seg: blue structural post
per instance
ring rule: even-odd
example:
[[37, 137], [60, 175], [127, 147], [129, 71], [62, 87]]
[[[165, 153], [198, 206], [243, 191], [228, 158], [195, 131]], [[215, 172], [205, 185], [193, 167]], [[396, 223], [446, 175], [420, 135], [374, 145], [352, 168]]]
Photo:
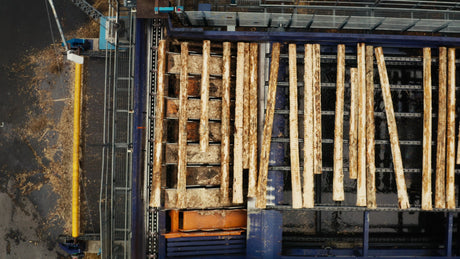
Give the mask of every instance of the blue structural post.
[[369, 211], [365, 210], [363, 216], [363, 249], [362, 253], [363, 257], [367, 257], [368, 256], [369, 242]]
[[453, 214], [452, 212], [448, 212], [447, 215], [447, 222], [446, 229], [447, 227], [446, 236], [446, 255], [447, 257], [451, 257], [452, 255], [452, 242], [453, 224]]
[[133, 160], [132, 177], [132, 218], [131, 222], [132, 230], [132, 258], [139, 258], [145, 256], [144, 223], [143, 211], [145, 211], [142, 203], [141, 194], [142, 188], [139, 175], [141, 174], [142, 170], [141, 158], [142, 152], [141, 143], [142, 141], [143, 129], [145, 125], [143, 120], [146, 76], [146, 58], [145, 39], [144, 20], [140, 19], [136, 19], [136, 26], [134, 68], [134, 94], [133, 143], [132, 162]]
[[167, 230], [166, 229], [166, 212], [163, 210], [159, 210], [158, 213], [158, 230], [159, 234], [158, 243], [158, 257], [159, 259], [163, 259], [166, 258], [166, 239], [163, 234], [165, 234]]
[[[282, 244], [282, 215], [279, 211], [273, 210], [260, 210], [248, 209], [248, 216], [247, 252], [247, 258], [278, 258], [281, 256]], [[268, 170], [267, 193], [267, 201], [268, 205], [275, 205], [280, 204], [283, 198], [283, 181], [284, 177], [282, 171], [278, 171]], [[284, 165], [284, 143], [271, 143], [269, 166]], [[283, 136], [287, 123], [284, 115], [275, 114], [274, 118], [272, 136]], [[285, 108], [286, 104], [286, 94], [283, 88], [277, 87], [276, 96], [276, 102], [275, 109]], [[286, 67], [285, 64], [280, 62], [279, 71], [279, 81], [284, 79]]]

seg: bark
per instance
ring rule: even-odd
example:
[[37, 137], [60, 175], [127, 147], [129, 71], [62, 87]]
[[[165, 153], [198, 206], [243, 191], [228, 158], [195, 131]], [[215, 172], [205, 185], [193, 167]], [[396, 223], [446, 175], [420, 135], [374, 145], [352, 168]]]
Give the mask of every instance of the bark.
[[236, 83], [236, 88], [235, 92], [236, 97], [235, 110], [235, 124], [234, 147], [233, 182], [233, 203], [238, 204], [243, 203], [243, 121], [244, 113], [243, 115], [244, 93], [244, 67], [245, 51], [244, 53], [245, 44], [242, 42], [238, 42], [237, 47], [237, 60]]
[[304, 70], [304, 151], [303, 184], [303, 207], [308, 208], [314, 208], [314, 134], [314, 109], [313, 104], [314, 100], [313, 93], [313, 64], [312, 60], [313, 52], [313, 44], [305, 44]]
[[333, 176], [333, 201], [344, 201], [343, 170], [343, 126], [344, 104], [344, 92], [345, 70], [345, 45], [341, 44], [337, 46], [337, 71], [336, 94], [335, 117], [334, 145], [334, 169]]
[[201, 82], [201, 107], [200, 112], [201, 110], [200, 121], [200, 148], [202, 152], [207, 152], [208, 147], [209, 143], [209, 133], [208, 116], [209, 104], [208, 106], [209, 100], [209, 72], [210, 46], [210, 41], [206, 39], [203, 43], [203, 59]]
[[447, 103], [447, 56], [447, 49], [444, 47], [439, 47], [439, 66], [438, 101], [438, 111], [437, 142], [436, 165], [435, 202], [435, 208], [446, 208], [445, 176], [446, 174], [445, 168], [446, 166], [446, 127], [447, 117], [446, 113]]
[[187, 157], [186, 153], [187, 147], [187, 102], [188, 66], [188, 43], [184, 41], [181, 45], [181, 65], [180, 80], [181, 88], [180, 86], [179, 107], [179, 126], [178, 149], [178, 170], [177, 197], [177, 206], [180, 208], [184, 208], [186, 199], [186, 175]]
[[393, 105], [391, 97], [390, 87], [386, 68], [384, 58], [382, 47], [375, 48], [375, 53], [378, 66], [380, 82], [385, 106], [387, 120], [391, 147], [393, 159], [394, 169], [396, 177], [396, 182], [398, 194], [398, 204], [400, 209], [406, 209], [410, 207], [405, 181], [403, 167], [396, 122], [395, 118]]
[[431, 74], [431, 48], [423, 48], [423, 77], [424, 83], [423, 87], [424, 91], [424, 103], [423, 136], [423, 157], [422, 161], [423, 165], [422, 178], [422, 210], [432, 210], [432, 202], [431, 179], [431, 172], [432, 166], [431, 161], [432, 147], [431, 143], [432, 139], [432, 97]]
[[164, 106], [165, 78], [165, 64], [166, 60], [165, 56], [166, 50], [166, 40], [160, 40], [158, 48], [158, 72], [157, 76], [158, 80], [157, 85], [156, 107], [155, 115], [156, 113], [155, 124], [155, 131], [154, 136], [155, 140], [154, 145], [154, 158], [152, 170], [152, 187], [149, 205], [151, 207], [161, 207], [161, 177], [162, 155], [163, 150]]
[[276, 97], [277, 82], [279, 65], [280, 47], [280, 43], [273, 43], [272, 48], [272, 52], [269, 81], [266, 112], [263, 134], [263, 142], [261, 147], [260, 162], [259, 177], [257, 197], [257, 204], [256, 204], [258, 208], [266, 208], [266, 190], [268, 171], [269, 160], [271, 140], [273, 125], [275, 107]]

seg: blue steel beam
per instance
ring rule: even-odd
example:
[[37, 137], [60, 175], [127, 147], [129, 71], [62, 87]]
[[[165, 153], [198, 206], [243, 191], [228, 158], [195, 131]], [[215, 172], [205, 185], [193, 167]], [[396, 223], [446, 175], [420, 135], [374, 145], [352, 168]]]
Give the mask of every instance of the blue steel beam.
[[428, 36], [401, 35], [381, 34], [334, 33], [314, 32], [291, 32], [269, 31], [223, 31], [203, 30], [203, 28], [174, 28], [169, 20], [168, 27], [168, 35], [173, 38], [188, 40], [199, 40], [230, 41], [234, 42], [241, 41], [272, 42], [300, 42], [319, 43], [325, 45], [334, 45], [341, 44], [352, 45], [361, 42], [372, 45], [385, 47], [386, 46], [406, 48], [423, 47], [437, 47], [441, 46], [452, 47], [460, 46], [460, 38], [454, 37]]
[[446, 236], [446, 255], [447, 257], [451, 257], [452, 255], [452, 242], [453, 224], [453, 214], [452, 212], [448, 212], [447, 215], [447, 222], [446, 229], [447, 227]]
[[144, 220], [143, 213], [144, 209], [141, 196], [142, 188], [141, 178], [142, 166], [141, 156], [142, 152], [142, 137], [145, 126], [143, 118], [145, 93], [146, 71], [146, 56], [144, 20], [140, 19], [136, 19], [135, 53], [134, 78], [134, 113], [133, 150], [132, 193], [132, 216], [131, 220], [132, 228], [132, 238], [131, 242], [132, 252], [132, 258], [139, 258], [145, 255], [145, 243]]
[[365, 258], [366, 257], [368, 256], [369, 244], [369, 211], [365, 210], [363, 214], [363, 249], [362, 254]]

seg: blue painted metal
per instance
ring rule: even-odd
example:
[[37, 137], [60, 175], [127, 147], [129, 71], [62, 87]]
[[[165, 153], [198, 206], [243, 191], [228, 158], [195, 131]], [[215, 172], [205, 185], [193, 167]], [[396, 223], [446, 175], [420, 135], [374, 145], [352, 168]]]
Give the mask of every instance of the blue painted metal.
[[446, 235], [447, 233], [446, 240], [446, 256], [450, 257], [451, 255], [452, 257], [452, 242], [453, 224], [453, 214], [452, 212], [448, 212], [447, 215], [447, 222], [446, 229], [447, 227]]
[[173, 240], [169, 239], [167, 244], [168, 250], [171, 248], [176, 247], [195, 246], [201, 246], [208, 245], [212, 243], [214, 245], [227, 245], [244, 244], [246, 240], [242, 239], [220, 240], [212, 241], [214, 242], [204, 241], [195, 241], [192, 239], [191, 241], [181, 242], [176, 242]]
[[282, 231], [282, 215], [279, 211], [269, 210], [248, 210], [248, 221], [251, 225], [248, 225], [247, 250], [247, 258], [279, 258], [281, 255]]
[[[420, 256], [433, 256], [443, 258], [447, 258], [442, 254], [444, 253], [443, 249], [369, 249], [367, 257], [378, 258], [392, 258], [411, 257], [409, 258]], [[287, 256], [305, 256], [301, 258], [325, 256], [337, 256], [341, 258], [344, 256], [354, 257], [358, 257], [362, 258], [363, 254], [361, 253], [360, 249], [337, 249], [329, 248], [327, 249], [287, 249], [282, 253]]]
[[364, 211], [363, 216], [363, 248], [362, 255], [366, 257], [367, 255], [368, 257], [369, 243], [369, 211]]
[[240, 240], [245, 238], [245, 236], [243, 235], [230, 235], [226, 236], [207, 236], [187, 237], [168, 238], [168, 243], [175, 242], [183, 242], [202, 241], [206, 241], [225, 240]]
[[145, 123], [143, 119], [145, 93], [146, 81], [146, 67], [145, 24], [144, 20], [140, 19], [136, 19], [135, 53], [134, 76], [134, 112], [133, 121], [134, 129], [133, 134], [132, 171], [132, 215], [131, 219], [132, 231], [132, 258], [139, 258], [144, 255], [145, 248], [144, 217], [142, 212], [145, 211], [142, 201], [142, 185], [140, 176], [142, 171], [142, 142], [143, 128], [145, 128]]
[[421, 47], [437, 47], [441, 46], [454, 47], [460, 45], [460, 38], [454, 37], [426, 36], [374, 34], [338, 33], [310, 32], [255, 31], [207, 31], [202, 28], [174, 28], [169, 20], [168, 27], [168, 35], [173, 38], [182, 39], [205, 40], [203, 39], [218, 41], [230, 41], [234, 42], [239, 41], [274, 42], [300, 42], [319, 43], [323, 45], [333, 45], [342, 44], [353, 45], [360, 42], [377, 46], [386, 46], [406, 48]]
[[167, 232], [166, 225], [166, 211], [162, 210], [161, 209], [158, 213], [158, 229], [160, 236], [159, 234], [158, 245], [158, 258], [161, 259], [165, 259], [166, 257], [166, 240], [163, 234], [165, 234]]
[[211, 11], [211, 4], [207, 3], [199, 3], [198, 6], [198, 11]]

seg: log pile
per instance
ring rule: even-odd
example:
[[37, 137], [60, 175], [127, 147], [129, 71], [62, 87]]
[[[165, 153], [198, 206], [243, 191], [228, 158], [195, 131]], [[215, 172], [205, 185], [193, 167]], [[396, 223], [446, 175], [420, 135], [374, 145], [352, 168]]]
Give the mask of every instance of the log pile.
[[[275, 117], [279, 74], [283, 51], [287, 51], [287, 69], [289, 81], [285, 92], [289, 99], [287, 127], [289, 134], [288, 155], [292, 208], [315, 208], [315, 179], [326, 171], [322, 161], [333, 160], [332, 177], [332, 201], [345, 202], [344, 180], [356, 180], [356, 206], [365, 206], [369, 209], [377, 209], [376, 181], [378, 169], [376, 165], [375, 112], [374, 96], [382, 95], [396, 183], [399, 209], [406, 209], [410, 207], [396, 118], [398, 114], [394, 110], [391, 87], [382, 47], [367, 46], [363, 43], [347, 47], [356, 48], [356, 67], [347, 67], [344, 44], [337, 45], [334, 127], [333, 154], [323, 153], [324, 136], [322, 116], [321, 53], [320, 44], [308, 44], [302, 45], [273, 43], [267, 56], [269, 63], [268, 73], [265, 78], [258, 78], [263, 68], [259, 67], [259, 44], [242, 42], [234, 44], [227, 42], [213, 45], [206, 39], [202, 45], [201, 56], [190, 50], [187, 41], [180, 44], [180, 54], [168, 52], [167, 42], [161, 41], [158, 48], [158, 75], [155, 115], [155, 133], [150, 206], [174, 209], [218, 207], [243, 204], [249, 199], [255, 199], [255, 206], [262, 209], [267, 207], [267, 189], [272, 141]], [[432, 65], [436, 58], [432, 60], [430, 48], [423, 48], [423, 149], [421, 175], [421, 210], [433, 210], [433, 197], [435, 209], [455, 209], [455, 164], [460, 162], [460, 150], [455, 156], [455, 49], [440, 47], [438, 62], [438, 104], [433, 106]], [[436, 169], [432, 166], [433, 108], [437, 106], [436, 149]], [[165, 167], [175, 171], [172, 187], [162, 192], [165, 182]], [[265, 96], [264, 121], [258, 119], [260, 101], [258, 96]], [[379, 90], [375, 90], [374, 79], [375, 62], [380, 83]], [[266, 93], [260, 93], [258, 89], [260, 81], [265, 79]], [[263, 127], [261, 143], [258, 143], [258, 129]], [[348, 124], [348, 139], [343, 133]], [[344, 151], [348, 145], [348, 161]], [[199, 188], [186, 188], [192, 185]]]

